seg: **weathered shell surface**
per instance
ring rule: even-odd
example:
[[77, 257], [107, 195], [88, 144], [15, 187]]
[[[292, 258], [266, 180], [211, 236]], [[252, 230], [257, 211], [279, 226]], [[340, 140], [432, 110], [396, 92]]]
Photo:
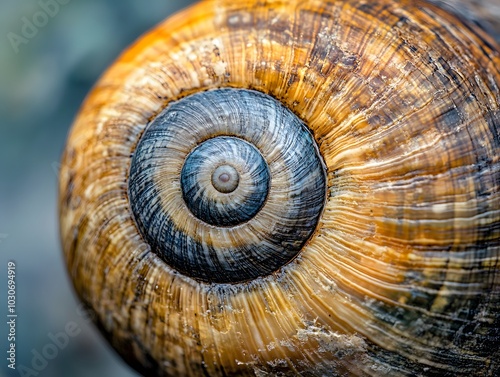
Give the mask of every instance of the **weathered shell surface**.
[[[205, 1], [167, 20], [133, 45], [104, 75], [86, 101], [72, 129], [63, 158], [60, 180], [61, 234], [69, 272], [80, 298], [97, 312], [99, 326], [122, 356], [145, 374], [165, 375], [300, 375], [491, 376], [500, 374], [500, 60], [495, 42], [437, 8], [419, 1], [297, 1], [217, 1]], [[169, 104], [197, 92], [221, 87], [253, 89], [275, 98], [296, 114], [310, 129], [327, 169], [327, 199], [316, 229], [297, 257], [271, 275], [236, 284], [203, 283], [175, 270], [154, 253], [138, 229], [129, 200], [129, 175], [134, 152], [147, 127]]]

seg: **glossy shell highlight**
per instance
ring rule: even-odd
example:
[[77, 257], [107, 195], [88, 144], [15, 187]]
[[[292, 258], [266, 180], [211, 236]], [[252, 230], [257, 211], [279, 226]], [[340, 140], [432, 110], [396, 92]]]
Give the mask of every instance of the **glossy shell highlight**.
[[[463, 375], [487, 376], [499, 374], [500, 290], [500, 60], [494, 40], [435, 7], [419, 1], [217, 1], [205, 1], [165, 21], [138, 41], [104, 74], [86, 101], [71, 130], [60, 172], [60, 209], [62, 241], [69, 273], [80, 298], [97, 313], [97, 324], [118, 352], [143, 374], [168, 376], [227, 375], [355, 375], [364, 376]], [[216, 284], [187, 277], [157, 257], [140, 233], [129, 202], [128, 182], [132, 157], [145, 129], [168, 105], [197, 92], [220, 88], [254, 89], [276, 99], [298, 116], [311, 131], [327, 169], [327, 200], [315, 231], [295, 259], [271, 274], [236, 284]]]

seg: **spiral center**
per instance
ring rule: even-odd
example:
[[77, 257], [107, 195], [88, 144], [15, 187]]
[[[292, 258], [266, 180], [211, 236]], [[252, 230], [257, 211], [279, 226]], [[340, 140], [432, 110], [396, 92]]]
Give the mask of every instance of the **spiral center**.
[[239, 175], [236, 169], [230, 165], [223, 165], [216, 168], [213, 173], [211, 180], [212, 184], [216, 190], [222, 193], [230, 193], [236, 190], [239, 184]]
[[152, 251], [170, 266], [183, 274], [205, 282], [238, 283], [271, 274], [294, 259], [314, 232], [321, 215], [326, 195], [326, 171], [314, 139], [305, 124], [288, 109], [273, 98], [263, 93], [242, 89], [219, 89], [193, 94], [169, 105], [148, 125], [137, 146], [130, 167], [129, 194], [132, 212], [142, 235], [150, 246]]
[[234, 226], [248, 221], [254, 217], [262, 207], [268, 195], [270, 179], [268, 165], [258, 150], [253, 145], [237, 137], [220, 136], [208, 140], [195, 147], [187, 157], [181, 172], [181, 188], [185, 204], [194, 216], [209, 224], [217, 226]]

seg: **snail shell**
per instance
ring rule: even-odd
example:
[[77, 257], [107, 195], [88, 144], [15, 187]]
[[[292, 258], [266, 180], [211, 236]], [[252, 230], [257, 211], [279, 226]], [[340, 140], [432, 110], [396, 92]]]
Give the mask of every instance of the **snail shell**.
[[500, 58], [495, 44], [488, 36], [434, 6], [420, 1], [216, 1], [204, 1], [165, 21], [137, 42], [105, 73], [87, 99], [70, 132], [60, 175], [60, 211], [62, 242], [70, 275], [81, 300], [97, 312], [97, 325], [127, 362], [147, 375], [351, 375], [370, 376], [463, 375], [488, 376], [499, 375], [500, 289]]

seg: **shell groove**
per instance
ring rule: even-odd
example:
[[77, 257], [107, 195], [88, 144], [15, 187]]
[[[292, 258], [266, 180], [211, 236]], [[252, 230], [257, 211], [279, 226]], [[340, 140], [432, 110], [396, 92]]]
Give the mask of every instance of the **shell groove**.
[[[500, 59], [494, 42], [436, 7], [420, 1], [217, 1], [205, 1], [167, 20], [137, 42], [106, 73], [89, 96], [73, 126], [63, 158], [60, 180], [61, 233], [68, 269], [80, 298], [96, 311], [100, 328], [123, 357], [145, 374], [173, 375], [293, 375], [490, 376], [499, 374], [500, 292]], [[232, 285], [197, 281], [165, 263], [141, 235], [132, 212], [128, 188], [131, 159], [150, 124], [170, 104], [216, 88], [250, 89], [277, 99], [308, 126], [326, 166], [327, 196], [316, 231], [292, 261], [272, 274]], [[184, 159], [178, 161], [180, 174]]]

